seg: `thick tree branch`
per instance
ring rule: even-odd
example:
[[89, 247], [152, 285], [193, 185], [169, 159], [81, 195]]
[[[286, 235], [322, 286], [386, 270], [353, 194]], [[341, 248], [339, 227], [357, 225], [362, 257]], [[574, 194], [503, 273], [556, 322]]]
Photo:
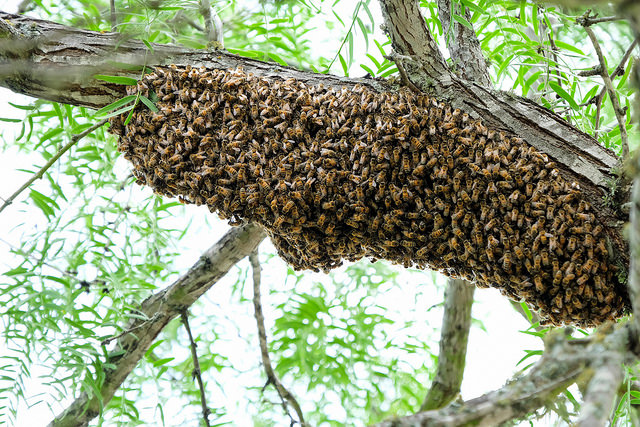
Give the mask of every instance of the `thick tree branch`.
[[[640, 174], [636, 171], [636, 177], [634, 178], [631, 197], [630, 223], [628, 232], [629, 234], [629, 242], [631, 257], [629, 272], [629, 284], [631, 301], [634, 315], [633, 319], [636, 331], [640, 333]], [[640, 355], [640, 346], [637, 342], [635, 351]], [[634, 161], [638, 162], [637, 155]]]
[[[290, 77], [308, 85], [322, 84], [326, 87], [343, 87], [348, 90], [358, 83], [372, 90], [387, 90], [391, 87], [383, 82], [349, 79], [303, 72], [246, 59], [220, 52], [191, 51], [171, 46], [156, 46], [152, 56], [143, 44], [132, 41], [120, 41], [118, 51], [114, 47], [120, 36], [73, 29], [42, 21], [0, 13], [11, 25], [0, 27], [10, 40], [2, 46], [1, 56], [6, 72], [0, 79], [0, 84], [13, 87], [16, 91], [82, 105], [101, 106], [123, 95], [122, 86], [111, 85], [96, 81], [81, 72], [85, 67], [99, 69], [101, 74], [121, 72], [130, 75], [137, 74], [124, 70], [124, 66], [105, 62], [104, 55], [121, 63], [141, 65], [145, 62], [150, 65], [166, 62], [195, 65], [205, 65], [211, 69], [243, 67], [245, 71], [263, 77], [271, 85]], [[602, 196], [609, 193], [608, 182], [616, 179], [611, 170], [619, 160], [612, 153], [556, 115], [533, 103], [501, 92], [495, 92], [475, 83], [461, 80], [454, 76], [443, 79], [441, 74], [433, 77], [431, 91], [437, 90], [437, 99], [445, 100], [469, 113], [471, 118], [480, 118], [487, 127], [498, 132], [502, 130], [523, 139], [555, 161], [559, 174], [569, 182], [576, 182], [583, 197], [590, 202], [609, 238], [622, 267], [628, 262], [625, 243], [620, 232], [623, 221], [616, 207], [605, 203]], [[429, 35], [421, 18], [406, 13], [413, 8], [399, 10], [400, 6], [388, 3], [387, 14], [395, 16], [395, 23], [410, 23], [408, 35], [413, 41]], [[416, 52], [409, 50], [406, 38], [398, 41], [394, 49], [401, 54], [417, 55], [428, 51], [428, 47], [420, 46]], [[435, 72], [432, 68], [416, 67], [413, 74]], [[16, 62], [24, 66], [16, 71], [13, 67]], [[438, 68], [439, 54], [435, 58], [434, 67]], [[47, 80], [47, 72], [50, 77], [56, 75], [56, 80]], [[623, 188], [620, 192], [624, 200], [626, 193]], [[109, 66], [112, 71], [104, 71]]]
[[[0, 85], [19, 93], [69, 104], [100, 108], [124, 96], [126, 87], [92, 79], [95, 74], [120, 74], [138, 78], [141, 71], [130, 71], [134, 66], [168, 64], [203, 66], [212, 69], [226, 69], [242, 67], [246, 72], [272, 79], [294, 78], [310, 85], [322, 84], [326, 87], [352, 87], [358, 83], [379, 91], [391, 89], [388, 84], [368, 79], [352, 79], [300, 71], [233, 55], [222, 51], [211, 52], [187, 49], [170, 45], [153, 45], [155, 51], [151, 54], [142, 42], [122, 39], [120, 34], [95, 32], [68, 27], [46, 21], [0, 12], [0, 34], [8, 37], [0, 48]], [[435, 90], [439, 99], [448, 100], [474, 117], [482, 119], [487, 126], [507, 131], [519, 136], [563, 166], [560, 172], [571, 180], [577, 180], [583, 189], [592, 193], [596, 202], [608, 191], [607, 184], [614, 177], [609, 173], [619, 160], [614, 154], [555, 114], [532, 102], [506, 93], [492, 91], [469, 82], [457, 80], [449, 84], [444, 83]], [[404, 64], [410, 76], [427, 73], [434, 82], [444, 75], [450, 75], [436, 47], [420, 46], [416, 52], [408, 48], [408, 42], [419, 37], [415, 35], [408, 39], [393, 48], [403, 55], [418, 55], [418, 59], [433, 57], [433, 69], [416, 68], [412, 60]], [[402, 17], [417, 28], [407, 27], [413, 31], [420, 31], [420, 37], [430, 37], [421, 18], [409, 14], [412, 9], [396, 19], [398, 24], [404, 23]], [[419, 81], [411, 81], [424, 90]]]
[[623, 359], [622, 354], [618, 351], [609, 351], [607, 356], [600, 358], [601, 365], [591, 367], [596, 370], [589, 383], [586, 394], [584, 397], [580, 417], [576, 426], [583, 427], [598, 427], [606, 425], [616, 400], [620, 384], [624, 378], [623, 367]]
[[453, 400], [459, 393], [463, 377], [469, 332], [472, 318], [471, 311], [475, 287], [464, 280], [456, 279], [449, 279], [447, 288], [445, 292], [445, 299], [444, 312], [437, 369], [436, 374], [430, 389], [420, 409], [421, 411], [425, 411], [442, 408]]
[[61, 414], [50, 423], [50, 427], [86, 426], [98, 414], [102, 405], [106, 405], [120, 386], [142, 358], [159, 333], [168, 323], [191, 305], [229, 271], [232, 266], [252, 252], [265, 237], [264, 231], [258, 226], [251, 224], [232, 229], [201, 256], [188, 272], [167, 288], [158, 292], [145, 300], [136, 311], [137, 317], [149, 319], [150, 320], [134, 320], [124, 329], [133, 330], [138, 324], [146, 322], [145, 328], [135, 328], [135, 334], [129, 334], [118, 339], [112, 354], [118, 354], [107, 361], [116, 367], [106, 371], [100, 390], [100, 396], [89, 396], [84, 392]]
[[[568, 340], [561, 330], [552, 331], [546, 338], [546, 350], [541, 359], [524, 375], [510, 382], [500, 389], [460, 404], [453, 404], [439, 410], [423, 412], [410, 416], [387, 421], [380, 423], [375, 427], [427, 427], [483, 425], [490, 426], [499, 425], [505, 421], [517, 419], [543, 406], [581, 377], [591, 374], [591, 368], [612, 367], [608, 362], [612, 357], [619, 366], [628, 353], [628, 339], [630, 331], [628, 327], [621, 327], [605, 337], [597, 335], [590, 339], [578, 341]], [[614, 396], [619, 382], [617, 374], [603, 374], [597, 379], [597, 384], [604, 384], [608, 386], [615, 383]], [[603, 408], [609, 404], [608, 394], [607, 401], [600, 401], [597, 406]], [[597, 397], [593, 396], [594, 402]]]
[[430, 33], [416, 1], [396, 0], [381, 0], [380, 4], [382, 9], [385, 29], [391, 39], [393, 48], [396, 53], [409, 59], [403, 61], [403, 65], [411, 77], [417, 80], [412, 82], [422, 88], [437, 86], [448, 83], [451, 78], [451, 74], [437, 45]]
[[[454, 61], [454, 68], [460, 72], [461, 76], [468, 80], [473, 81], [486, 87], [493, 87], [489, 76], [486, 61], [482, 52], [478, 38], [473, 30], [459, 23], [452, 20], [451, 12], [453, 5], [451, 0], [438, 0], [438, 7], [439, 14], [443, 27], [443, 31], [446, 37], [448, 48]], [[460, 12], [461, 4], [455, 3], [456, 13], [463, 16], [469, 21], [471, 17], [469, 11], [466, 7], [463, 15]]]

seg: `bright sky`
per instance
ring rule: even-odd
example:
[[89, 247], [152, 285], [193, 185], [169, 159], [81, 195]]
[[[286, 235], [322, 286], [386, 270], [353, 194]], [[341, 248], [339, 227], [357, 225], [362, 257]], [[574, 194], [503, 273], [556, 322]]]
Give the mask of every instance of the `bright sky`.
[[[511, 308], [507, 299], [494, 290], [480, 289], [476, 293], [477, 301], [473, 309], [474, 317], [483, 321], [486, 331], [474, 326], [471, 331], [466, 371], [463, 386], [463, 399], [470, 399], [501, 386], [517, 371], [516, 363], [525, 355], [524, 350], [542, 349], [540, 341], [519, 331], [526, 329], [527, 325], [523, 318]], [[26, 173], [16, 171], [21, 168], [28, 168], [32, 166], [32, 157], [25, 153], [19, 153], [14, 149], [10, 149], [0, 157], [0, 182], [4, 183], [0, 192], [0, 197], [7, 197], [28, 179]], [[20, 235], [10, 230], [24, 223], [26, 227], [37, 227], [39, 219], [26, 218], [17, 202], [1, 213], [0, 228], [0, 238], [15, 245]], [[52, 414], [45, 404], [41, 404], [28, 408], [24, 405], [20, 412], [18, 426], [32, 426], [45, 425], [51, 420]], [[8, 101], [20, 104], [26, 104], [30, 102], [28, 98], [20, 96], [5, 89], [0, 89], [0, 117], [23, 118], [23, 112], [8, 105]], [[12, 135], [19, 130], [19, 126], [0, 121], [0, 136], [11, 142]], [[11, 12], [15, 11], [19, 2], [15, 0], [7, 0], [2, 7], [3, 11]], [[0, 241], [0, 260], [10, 260], [7, 245]], [[239, 425], [248, 425], [250, 421], [245, 414], [238, 414], [234, 421]], [[34, 379], [27, 389], [33, 395], [39, 394], [38, 380]], [[416, 283], [406, 282], [401, 293], [411, 295]], [[169, 406], [165, 408], [165, 418], [170, 421], [172, 417], [171, 410], [180, 411], [180, 407], [172, 408]], [[350, 14], [355, 1], [343, 1], [344, 7], [351, 4], [349, 12], [340, 12], [344, 17]], [[392, 292], [390, 298], [398, 298], [398, 304], [404, 303], [397, 293]], [[377, 2], [372, 2], [372, 11], [378, 15]], [[195, 259], [202, 248], [197, 248], [190, 259]], [[241, 400], [244, 396], [232, 395], [231, 400]], [[6, 263], [0, 261], [0, 269], [6, 269]], [[275, 277], [273, 282], [282, 281], [282, 277]], [[238, 361], [248, 355], [238, 354]], [[259, 357], [259, 350], [255, 348], [255, 357]], [[24, 200], [26, 192], [16, 202]], [[251, 323], [245, 328], [255, 328]], [[194, 227], [203, 227], [204, 222]], [[425, 274], [425, 281], [431, 275]], [[185, 268], [190, 264], [186, 261]], [[299, 398], [304, 401], [304, 395]], [[268, 310], [264, 315], [269, 316]], [[415, 274], [411, 280], [415, 280]]]

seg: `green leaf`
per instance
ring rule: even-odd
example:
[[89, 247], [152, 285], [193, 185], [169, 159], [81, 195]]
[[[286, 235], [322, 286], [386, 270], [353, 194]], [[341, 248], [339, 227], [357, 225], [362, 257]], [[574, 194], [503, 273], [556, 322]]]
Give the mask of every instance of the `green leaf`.
[[471, 30], [473, 30], [473, 25], [463, 17], [454, 13], [453, 15], [452, 13], [452, 19], [462, 25], [470, 29]]
[[340, 62], [343, 70], [344, 75], [348, 77], [348, 66], [342, 54], [339, 53], [338, 56]]
[[93, 77], [98, 80], [104, 81], [110, 83], [126, 85], [137, 85], [138, 80], [130, 77], [120, 76], [98, 75], [94, 75]]
[[136, 95], [128, 95], [96, 111], [95, 115], [100, 116], [106, 113], [122, 106], [128, 104], [136, 100]]
[[268, 52], [267, 54], [269, 58], [270, 58], [281, 65], [285, 66], [289, 66], [288, 65], [280, 56], [275, 53], [271, 52]]
[[143, 95], [140, 95], [139, 97], [140, 101], [147, 106], [150, 110], [154, 112], [158, 112], [159, 111], [157, 107], [153, 104], [153, 102]]
[[15, 108], [27, 111], [30, 111], [36, 108], [34, 105], [23, 105], [17, 104], [10, 102], [8, 102], [8, 104]]
[[568, 102], [572, 109], [577, 110], [579, 110], [579, 106], [576, 102], [567, 91], [562, 88], [558, 83], [554, 81], [549, 81], [549, 85], [552, 89], [557, 94], [563, 99]]
[[41, 193], [35, 190], [31, 190], [30, 196], [36, 206], [41, 209], [41, 210], [48, 218], [54, 215], [55, 209], [59, 209], [59, 207], [55, 201]]
[[555, 43], [559, 48], [567, 50], [578, 54], [585, 57], [585, 53], [577, 47], [575, 45], [564, 42], [560, 40], [554, 40]]

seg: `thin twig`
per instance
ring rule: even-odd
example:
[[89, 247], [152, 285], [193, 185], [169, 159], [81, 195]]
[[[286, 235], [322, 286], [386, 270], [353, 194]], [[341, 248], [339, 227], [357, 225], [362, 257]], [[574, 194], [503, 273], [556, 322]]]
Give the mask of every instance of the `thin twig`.
[[141, 323], [131, 328], [125, 330], [119, 334], [108, 338], [101, 341], [101, 345], [105, 346], [109, 344], [109, 343], [126, 335], [136, 331], [136, 330], [140, 329], [149, 323], [154, 321], [160, 317], [160, 313], [156, 313], [155, 315]]
[[89, 128], [79, 134], [76, 134], [72, 136], [70, 141], [57, 152], [45, 165], [14, 193], [8, 198], [5, 201], [0, 208], [0, 213], [9, 205], [13, 202], [13, 200], [38, 179], [42, 178], [45, 172], [66, 152], [81, 139], [105, 124], [109, 119], [104, 119]]
[[110, 16], [111, 30], [112, 32], [116, 32], [117, 23], [116, 20], [115, 1], [116, 0], [110, 0]]
[[[638, 39], [635, 39], [629, 47], [628, 47], [619, 63], [610, 76], [612, 82], [617, 77], [623, 75], [626, 67], [626, 64], [630, 57], [632, 52], [638, 44]], [[586, 104], [595, 103], [596, 105], [596, 116], [594, 136], [597, 139], [601, 113], [602, 101], [607, 90], [604, 86], [599, 93], [599, 94], [590, 99]], [[601, 75], [600, 67], [595, 67], [593, 71], [596, 75]], [[585, 76], [588, 74], [580, 74]]]
[[612, 16], [597, 18], [597, 14], [592, 16], [590, 14], [592, 10], [588, 10], [585, 14], [577, 19], [577, 23], [586, 28], [596, 24], [608, 22], [612, 22], [620, 20], [626, 20], [626, 18], [619, 16]]
[[268, 350], [266, 331], [264, 324], [264, 316], [262, 311], [260, 291], [261, 273], [261, 269], [257, 250], [249, 254], [249, 260], [251, 264], [253, 272], [253, 287], [254, 295], [253, 300], [255, 312], [255, 317], [257, 322], [258, 332], [262, 361], [267, 377], [267, 381], [265, 387], [269, 384], [273, 384], [280, 397], [284, 409], [291, 421], [292, 426], [294, 424], [294, 420], [287, 408], [287, 402], [292, 406], [297, 414], [299, 421], [302, 426], [307, 426], [301, 409], [295, 397], [284, 387], [275, 373], [272, 366]]
[[196, 347], [197, 346], [193, 338], [189, 323], [187, 310], [184, 310], [181, 314], [181, 320], [188, 334], [194, 367], [192, 374], [192, 377], [196, 378], [198, 382], [200, 393], [203, 417], [205, 426], [210, 427], [209, 417], [210, 411], [206, 402], [206, 395], [202, 378]]
[[623, 158], [627, 158], [629, 153], [628, 138], [626, 128], [626, 111], [621, 108], [607, 68], [604, 56], [599, 43], [593, 31], [590, 27], [586, 26], [584, 28], [588, 35], [593, 45], [599, 60], [601, 67], [601, 75], [610, 98], [614, 111], [619, 126], [622, 146], [622, 154]]

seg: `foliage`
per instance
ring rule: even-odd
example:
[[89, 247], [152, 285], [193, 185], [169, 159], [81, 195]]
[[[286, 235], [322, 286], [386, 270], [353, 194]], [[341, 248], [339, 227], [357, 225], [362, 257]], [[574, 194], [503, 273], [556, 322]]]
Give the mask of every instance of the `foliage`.
[[[121, 332], [136, 306], [155, 290], [169, 284], [215, 239], [202, 243], [201, 235], [227, 226], [194, 207], [187, 209], [137, 186], [116, 149], [115, 140], [103, 128], [81, 141], [31, 189], [28, 198], [12, 208], [24, 213], [12, 233], [9, 262], [0, 283], [0, 328], [5, 349], [0, 354], [0, 423], [14, 421], [20, 407], [27, 405], [50, 405], [53, 412], [60, 411], [72, 393], [96, 391], [108, 366], [105, 339]], [[437, 324], [442, 313], [423, 309], [443, 298], [433, 279], [418, 287], [416, 296], [403, 295], [403, 286], [426, 277], [381, 263], [358, 262], [328, 276], [296, 273], [286, 268], [269, 245], [261, 254], [269, 288], [264, 300], [271, 352], [278, 375], [302, 401], [303, 409], [313, 425], [343, 425], [347, 422], [373, 423], [393, 415], [409, 414], [419, 407], [437, 360], [434, 344], [438, 329], [423, 326]], [[605, 96], [596, 129], [596, 106], [589, 101], [603, 88], [599, 77], [581, 77], [578, 72], [594, 66], [594, 54], [574, 19], [583, 13], [527, 2], [504, 0], [461, 0], [470, 15], [453, 13], [453, 21], [476, 28], [496, 86], [530, 98], [555, 111], [588, 133], [596, 132], [603, 145], [619, 150], [620, 136], [614, 113]], [[225, 48], [240, 55], [311, 70], [346, 74], [366, 71], [371, 77], [387, 77], [398, 72], [394, 64], [383, 57], [390, 53], [389, 39], [379, 32], [380, 19], [371, 1], [229, 1], [212, 3], [225, 23]], [[252, 316], [250, 274], [244, 262], [192, 308], [192, 323], [213, 417], [218, 423], [233, 423], [237, 414], [249, 414], [257, 425], [281, 425], [286, 421], [273, 390], [264, 386]], [[191, 375], [191, 358], [184, 330], [176, 320], [169, 325], [101, 415], [110, 424], [193, 424], [199, 417], [199, 394]], [[176, 43], [192, 48], [206, 48], [198, 1], [118, 0], [118, 31], [128, 37], [142, 39], [152, 50], [152, 43]], [[75, 134], [87, 128], [95, 119], [93, 111], [39, 100], [29, 105], [13, 105], [26, 113], [18, 139], [4, 142], [3, 150], [13, 145], [33, 155], [33, 167], [23, 172], [32, 174]], [[34, 1], [31, 13], [47, 19], [97, 31], [109, 31], [109, 1]], [[633, 37], [626, 24], [609, 24], [597, 33], [609, 47], [609, 67], [615, 67]], [[628, 388], [616, 409], [617, 420], [631, 420], [639, 392], [631, 388], [636, 374], [630, 368], [627, 379]], [[428, 26], [443, 47], [448, 36], [438, 18], [436, 1], [422, 1]], [[579, 404], [570, 392], [550, 406], [562, 419], [571, 420]], [[614, 84], [623, 106], [628, 106], [633, 93], [626, 84], [630, 65]], [[24, 385], [37, 376], [45, 386], [42, 395], [32, 396]], [[629, 135], [637, 134], [627, 109]], [[523, 364], [538, 354], [526, 351]], [[319, 36], [326, 49], [317, 49]]]

